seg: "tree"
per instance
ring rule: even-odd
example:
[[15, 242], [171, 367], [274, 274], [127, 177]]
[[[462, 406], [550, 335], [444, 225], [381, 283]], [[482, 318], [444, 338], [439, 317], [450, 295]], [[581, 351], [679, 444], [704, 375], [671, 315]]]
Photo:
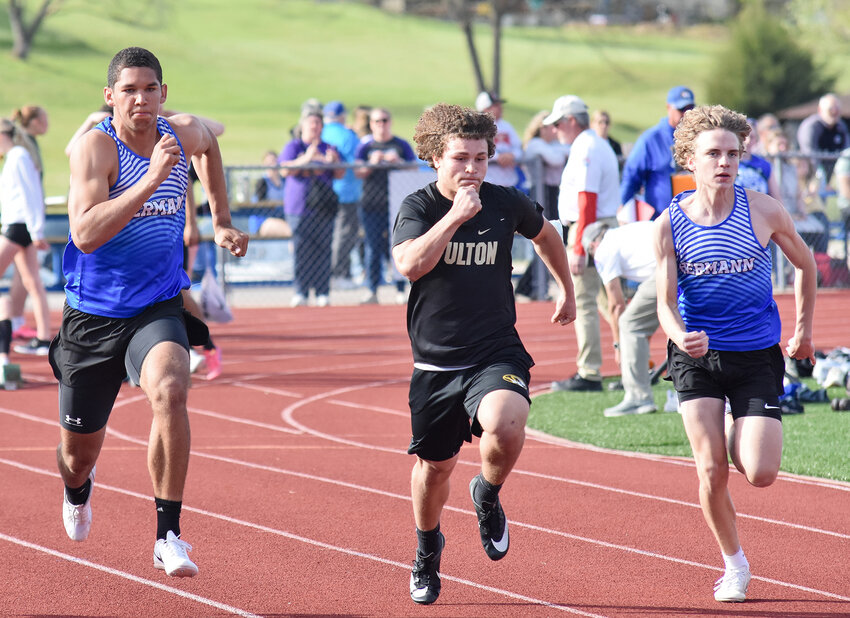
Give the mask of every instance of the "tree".
[[43, 0], [39, 9], [28, 25], [24, 13], [26, 0], [9, 0], [8, 10], [13, 41], [12, 55], [24, 61], [28, 56], [34, 39], [46, 16], [58, 10], [61, 0]]
[[[492, 0], [488, 3], [482, 3], [475, 0], [447, 0], [448, 12], [451, 18], [458, 21], [464, 33], [473, 68], [475, 78], [478, 91], [490, 90], [500, 95], [501, 53], [501, 27], [503, 18], [507, 14], [524, 10], [526, 6], [526, 0]], [[491, 87], [487, 89], [474, 39], [473, 23], [477, 7], [483, 4], [489, 9], [490, 21], [493, 33], [493, 75]]]
[[812, 100], [833, 88], [835, 78], [826, 74], [824, 69], [816, 64], [811, 53], [800, 46], [783, 22], [765, 9], [763, 0], [749, 0], [733, 22], [729, 47], [719, 54], [707, 86], [709, 100], [729, 107], [749, 116], [756, 116]]

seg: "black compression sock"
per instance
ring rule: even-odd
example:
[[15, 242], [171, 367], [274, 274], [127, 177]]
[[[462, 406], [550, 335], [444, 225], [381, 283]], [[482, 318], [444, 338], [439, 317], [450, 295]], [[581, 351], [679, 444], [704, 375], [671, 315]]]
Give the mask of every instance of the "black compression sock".
[[424, 556], [434, 553], [440, 550], [440, 525], [438, 524], [436, 528], [430, 531], [422, 531], [416, 528], [418, 543], [418, 552]]
[[65, 494], [69, 502], [74, 506], [84, 505], [90, 494], [91, 484], [91, 480], [87, 478], [85, 482], [80, 488], [71, 488], [65, 485]]
[[12, 329], [11, 320], [7, 319], [5, 320], [0, 320], [0, 353], [9, 354], [12, 336]]
[[216, 347], [213, 342], [211, 335], [203, 346], [204, 351], [205, 350], [212, 350]]
[[155, 498], [156, 509], [157, 513], [157, 539], [165, 539], [168, 531], [172, 531], [175, 535], [180, 536], [180, 528], [179, 521], [182, 505], [182, 501], [171, 501], [159, 498]]
[[491, 504], [495, 503], [502, 485], [492, 485], [484, 478], [482, 474], [479, 474], [479, 481], [476, 485], [474, 490], [476, 502], [481, 503], [486, 502]]

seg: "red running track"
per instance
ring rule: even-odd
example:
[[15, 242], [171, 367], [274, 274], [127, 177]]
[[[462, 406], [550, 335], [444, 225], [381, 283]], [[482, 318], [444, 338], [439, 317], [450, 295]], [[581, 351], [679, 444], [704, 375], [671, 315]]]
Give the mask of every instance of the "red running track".
[[[409, 599], [407, 587], [415, 540], [409, 493], [407, 381], [412, 365], [401, 306], [237, 310], [235, 323], [213, 327], [224, 352], [224, 375], [213, 383], [197, 378], [190, 396], [193, 448], [181, 526], [201, 573], [193, 579], [171, 579], [152, 567], [155, 516], [145, 454], [150, 415], [140, 390], [125, 386], [111, 418], [93, 496], [94, 525], [89, 540], [78, 544], [67, 539], [61, 521], [62, 487], [55, 469], [56, 388], [44, 359], [21, 359], [27, 388], [0, 394], [0, 582], [0, 613], [5, 615], [154, 616], [260, 615], [265, 616], [699, 616], [808, 617], [850, 615], [850, 484], [783, 475], [771, 488], [754, 490], [736, 473], [731, 480], [741, 534], [754, 574], [747, 604], [731, 606], [714, 602], [711, 587], [720, 574], [720, 555], [698, 508], [696, 475], [689, 460], [603, 451], [532, 433], [501, 497], [511, 524], [512, 546], [507, 558], [494, 564], [483, 553], [466, 485], [478, 467], [477, 447], [465, 445], [441, 525], [448, 541], [442, 560], [443, 592], [435, 606], [419, 607]], [[519, 330], [537, 361], [532, 377], [538, 390], [575, 372], [573, 329], [548, 325], [551, 304], [532, 303], [519, 306]], [[821, 294], [817, 311], [817, 345], [825, 349], [850, 342], [850, 322], [843, 317], [850, 293]], [[791, 301], [785, 296], [779, 300], [789, 332]], [[654, 357], [661, 359], [663, 342], [659, 334], [653, 340]], [[605, 372], [614, 373], [613, 359], [606, 360]]]

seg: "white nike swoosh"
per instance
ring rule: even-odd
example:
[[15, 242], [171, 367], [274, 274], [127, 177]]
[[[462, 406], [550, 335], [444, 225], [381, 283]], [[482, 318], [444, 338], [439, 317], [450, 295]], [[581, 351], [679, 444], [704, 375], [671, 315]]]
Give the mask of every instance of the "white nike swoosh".
[[492, 228], [486, 228], [488, 229], [478, 231], [478, 235], [482, 235], [488, 232]]
[[509, 542], [508, 523], [506, 519], [505, 524], [504, 533], [501, 539], [497, 542], [495, 539], [491, 539], [492, 545], [498, 552], [502, 553], [508, 550]]
[[772, 406], [765, 404], [764, 409], [780, 409], [780, 407], [778, 406]]

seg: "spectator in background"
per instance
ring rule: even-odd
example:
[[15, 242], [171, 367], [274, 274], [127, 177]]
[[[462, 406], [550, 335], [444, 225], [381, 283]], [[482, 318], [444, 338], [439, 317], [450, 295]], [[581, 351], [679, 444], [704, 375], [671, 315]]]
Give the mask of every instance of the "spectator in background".
[[[285, 179], [281, 172], [277, 160], [278, 154], [272, 150], [268, 150], [263, 157], [262, 163], [265, 168], [262, 177], [257, 180], [254, 193], [254, 202], [270, 202], [283, 208]], [[282, 209], [280, 214], [283, 215]]]
[[[651, 382], [649, 340], [659, 327], [655, 280], [655, 260], [653, 240], [653, 222], [639, 221], [611, 229], [603, 222], [592, 223], [585, 229], [582, 241], [587, 255], [592, 256], [607, 294], [609, 319], [612, 334], [615, 357], [620, 367], [625, 395], [621, 403], [604, 410], [604, 416], [611, 417], [656, 412]], [[623, 291], [623, 279], [639, 284], [631, 300], [627, 304]]]
[[[560, 143], [554, 125], [544, 125], [543, 121], [549, 111], [541, 111], [533, 117], [524, 131], [523, 142], [525, 153], [524, 157], [527, 167], [533, 159], [539, 158], [542, 164], [542, 193], [538, 193], [535, 185], [531, 185], [531, 195], [534, 200], [540, 195], [540, 203], [543, 208], [544, 217], [549, 221], [558, 219], [558, 197], [560, 180], [570, 149], [569, 145]], [[535, 252], [531, 261], [518, 282], [515, 293], [530, 297], [534, 300], [545, 300], [548, 296], [548, 285], [537, 285], [537, 276], [543, 277], [548, 284], [549, 276], [539, 256]], [[534, 183], [535, 176], [528, 172], [527, 177]]]
[[[797, 135], [797, 140], [800, 152], [807, 155], [830, 154], [839, 153], [846, 148], [850, 147], [850, 134], [847, 127], [841, 117], [841, 102], [833, 92], [824, 95], [819, 99], [817, 111], [803, 120], [798, 128]], [[821, 160], [820, 165], [824, 171], [824, 179], [826, 183], [830, 181], [835, 162], [831, 160]]]
[[[20, 128], [7, 119], [0, 119], [0, 159], [4, 160], [0, 180], [0, 217], [2, 221], [2, 235], [0, 239], [0, 272], [5, 272], [13, 260], [21, 276], [22, 284], [33, 299], [36, 325], [36, 334], [26, 346], [16, 346], [16, 351], [43, 356], [47, 354], [52, 336], [50, 329], [50, 315], [45, 287], [40, 277], [37, 250], [49, 247], [44, 239], [44, 228], [45, 214], [41, 180], [29, 150], [24, 145], [27, 139]], [[12, 334], [10, 299], [5, 296], [0, 306], [0, 367], [7, 364]]]
[[519, 162], [523, 156], [522, 143], [517, 133], [511, 124], [503, 118], [503, 105], [506, 101], [500, 98], [497, 93], [485, 92], [480, 92], [476, 98], [475, 107], [478, 112], [489, 113], [495, 119], [497, 130], [495, 141], [496, 151], [488, 167], [486, 181], [495, 184], [505, 186], [518, 186], [521, 180], [520, 175]]
[[[43, 191], [44, 168], [38, 138], [46, 134], [49, 127], [49, 118], [45, 109], [35, 105], [28, 105], [13, 111], [11, 119], [19, 129], [18, 135], [22, 145], [27, 149], [38, 172]], [[27, 295], [27, 289], [23, 284], [19, 270], [15, 266], [9, 292], [11, 317], [13, 332], [13, 338], [31, 340], [38, 335], [34, 330], [25, 325], [24, 311]], [[16, 346], [16, 351], [30, 351], [29, 346]], [[58, 282], [62, 283], [61, 269], [59, 269]]]
[[777, 116], [771, 113], [764, 113], [755, 120], [756, 136], [757, 138], [751, 150], [755, 154], [762, 157], [767, 157], [771, 135], [777, 129], [781, 130], [781, 126]]
[[372, 110], [371, 106], [359, 105], [352, 111], [351, 128], [361, 140], [370, 134], [370, 115]]
[[44, 170], [40, 147], [36, 139], [46, 133], [49, 127], [48, 113], [41, 106], [29, 105], [12, 111], [12, 120], [22, 131], [21, 137], [22, 145], [28, 150], [41, 179], [43, 179]]
[[776, 199], [780, 199], [780, 191], [773, 174], [771, 164], [765, 159], [752, 153], [754, 142], [758, 138], [754, 119], [747, 120], [751, 130], [744, 142], [744, 148], [739, 163], [738, 174], [735, 180], [736, 185], [770, 195]]
[[685, 86], [678, 86], [669, 90], [666, 101], [666, 115], [653, 127], [641, 134], [631, 151], [623, 167], [622, 178], [620, 189], [620, 203], [624, 205], [635, 199], [642, 191], [644, 202], [648, 203], [655, 211], [654, 218], [669, 205], [674, 194], [673, 179], [676, 167], [672, 154], [673, 138], [674, 130], [682, 118], [685, 112], [694, 107], [695, 103], [693, 91]]
[[589, 113], [586, 105], [578, 96], [566, 95], [556, 100], [551, 114], [544, 119], [544, 123], [555, 126], [560, 142], [571, 145], [570, 155], [562, 175], [559, 196], [559, 217], [566, 233], [567, 252], [575, 291], [576, 309], [575, 329], [578, 349], [577, 373], [569, 379], [552, 383], [553, 390], [585, 391], [598, 391], [602, 389], [601, 375], [602, 355], [600, 338], [599, 311], [606, 312], [600, 279], [592, 260], [588, 260], [581, 241], [584, 230], [591, 222], [602, 221], [615, 228], [618, 205], [619, 170], [617, 158], [608, 142], [589, 128]]
[[262, 177], [257, 180], [252, 202], [266, 205], [269, 209], [266, 215], [261, 217], [256, 230], [252, 229], [252, 233], [256, 232], [261, 237], [291, 237], [292, 231], [284, 213], [284, 194], [285, 180], [277, 162], [278, 155], [272, 150], [268, 150], [263, 157], [264, 172]]
[[333, 147], [321, 140], [323, 125], [323, 112], [308, 109], [298, 124], [298, 137], [294, 137], [284, 148], [278, 159], [278, 163], [285, 166], [281, 171], [286, 180], [284, 187], [284, 204], [286, 220], [290, 225], [294, 238], [294, 275], [296, 292], [291, 301], [293, 307], [306, 304], [311, 290], [315, 292], [317, 306], [327, 306], [329, 302], [331, 247], [334, 218], [336, 214], [338, 201], [331, 184], [334, 178], [343, 176], [344, 169], [332, 170], [313, 167], [300, 167], [335, 163], [339, 161], [339, 155]]
[[[357, 207], [362, 195], [362, 181], [356, 177], [353, 168], [346, 168], [342, 177], [333, 181], [333, 187], [339, 201], [339, 206], [334, 224], [331, 254], [331, 273], [334, 284], [342, 287], [351, 286], [351, 253], [359, 239], [359, 225]], [[334, 147], [339, 154], [341, 162], [348, 163], [354, 162], [359, 139], [353, 130], [345, 126], [346, 109], [341, 101], [332, 101], [323, 107], [324, 123], [322, 134], [322, 140]]]
[[356, 169], [356, 175], [363, 180], [363, 189], [358, 211], [360, 222], [365, 234], [365, 259], [366, 281], [369, 290], [369, 294], [364, 303], [378, 303], [378, 288], [383, 278], [383, 264], [389, 265], [389, 236], [390, 224], [389, 217], [388, 172], [396, 164], [414, 161], [416, 157], [409, 143], [401, 138], [392, 134], [392, 116], [387, 108], [377, 107], [370, 111], [370, 124], [371, 134], [365, 137], [360, 143], [355, 154], [355, 160], [360, 163], [369, 164]]
[[525, 130], [523, 142], [526, 162], [538, 156], [543, 162], [543, 181], [544, 187], [542, 204], [545, 218], [549, 220], [554, 220], [558, 218], [558, 198], [561, 177], [570, 151], [570, 146], [559, 141], [557, 131], [552, 124], [544, 124], [543, 120], [548, 116], [549, 111], [541, 111], [532, 118]]
[[[773, 169], [779, 171], [777, 182], [781, 202], [792, 217], [796, 229], [808, 246], [818, 253], [825, 253], [828, 242], [828, 231], [829, 221], [824, 212], [816, 188], [811, 185], [815, 178], [813, 168], [806, 157], [797, 157], [790, 159], [780, 158], [789, 151], [789, 139], [782, 129], [778, 127], [763, 136], [768, 156], [774, 157]], [[815, 191], [810, 191], [810, 187]]]
[[623, 154], [621, 144], [609, 135], [611, 120], [609, 113], [604, 110], [597, 110], [592, 114], [590, 128], [594, 130], [601, 138], [606, 139], [619, 160]]

